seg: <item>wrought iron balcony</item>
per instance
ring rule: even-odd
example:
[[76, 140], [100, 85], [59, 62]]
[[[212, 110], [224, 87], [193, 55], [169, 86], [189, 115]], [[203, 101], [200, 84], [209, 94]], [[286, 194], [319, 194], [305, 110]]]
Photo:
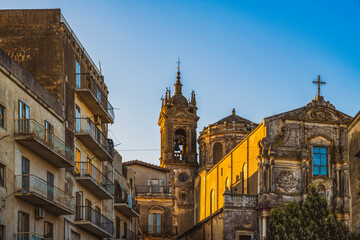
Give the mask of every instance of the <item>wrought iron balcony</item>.
[[85, 229], [95, 235], [101, 238], [109, 238], [113, 236], [114, 229], [113, 222], [103, 215], [90, 207], [91, 206], [76, 206], [75, 224]]
[[68, 146], [61, 140], [52, 133], [47, 130], [39, 123], [32, 119], [23, 119], [15, 121], [15, 140], [27, 147], [32, 151], [36, 153], [57, 167], [61, 168], [64, 167], [70, 167], [74, 166], [74, 152], [72, 148]]
[[132, 231], [129, 229], [124, 229], [123, 227], [118, 230], [115, 231], [120, 231], [115, 233], [115, 240], [136, 240], [138, 239], [136, 233]]
[[111, 140], [106, 137], [96, 125], [92, 122], [90, 118], [76, 118], [76, 137], [82, 141], [101, 161], [112, 161], [114, 156], [114, 150], [113, 145]]
[[48, 237], [46, 237], [42, 235], [29, 232], [16, 232], [18, 233], [14, 233], [15, 240], [54, 240], [54, 238]]
[[112, 106], [106, 97], [101, 91], [97, 85], [92, 75], [87, 73], [81, 74], [83, 73], [77, 73], [75, 78], [78, 78], [76, 86], [76, 93], [82, 98], [84, 102], [95, 115], [99, 115], [104, 123], [113, 123], [115, 118], [114, 111]]
[[76, 162], [75, 165], [76, 170], [75, 173], [75, 177], [83, 186], [87, 187], [87, 188], [101, 199], [111, 199], [113, 198], [114, 190], [114, 184], [97, 168], [92, 164], [89, 162]]
[[167, 194], [171, 193], [171, 188], [170, 190], [169, 186], [150, 185], [149, 185], [136, 185], [136, 190], [137, 194]]
[[155, 237], [159, 237], [167, 235], [165, 234], [171, 235], [171, 232], [169, 228], [169, 231], [165, 232], [162, 225], [139, 225], [140, 228], [144, 236], [145, 235], [151, 235]]
[[15, 188], [17, 191], [15, 195], [19, 198], [29, 203], [33, 204], [51, 212], [56, 215], [70, 215], [74, 214], [74, 208], [75, 202], [73, 197], [69, 194], [50, 184], [44, 180], [34, 175], [30, 174], [20, 175], [15, 176]]

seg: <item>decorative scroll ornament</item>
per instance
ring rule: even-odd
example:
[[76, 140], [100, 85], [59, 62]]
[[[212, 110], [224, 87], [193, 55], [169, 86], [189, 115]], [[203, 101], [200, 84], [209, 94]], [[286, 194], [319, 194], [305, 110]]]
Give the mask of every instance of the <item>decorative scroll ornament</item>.
[[297, 178], [294, 175], [292, 171], [283, 171], [285, 172], [281, 172], [279, 176], [278, 175], [277, 184], [278, 188], [283, 189], [287, 192], [288, 192], [296, 187], [297, 182]]

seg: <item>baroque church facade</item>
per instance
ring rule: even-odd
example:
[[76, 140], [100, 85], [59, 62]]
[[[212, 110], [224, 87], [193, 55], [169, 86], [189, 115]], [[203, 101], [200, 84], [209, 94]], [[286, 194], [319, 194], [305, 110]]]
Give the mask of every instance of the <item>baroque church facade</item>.
[[[279, 206], [293, 201], [302, 202], [306, 197], [310, 185], [314, 184], [328, 200], [329, 207], [335, 210], [339, 218], [349, 223], [350, 219], [349, 174], [347, 151], [347, 125], [352, 121], [351, 117], [339, 111], [318, 92], [316, 97], [303, 107], [265, 118], [259, 125], [235, 114], [235, 110], [228, 116], [204, 128], [197, 139], [197, 123], [198, 119], [195, 95], [193, 91], [188, 101], [182, 94], [182, 86], [180, 74], [178, 69], [174, 95], [167, 89], [159, 117], [161, 140], [161, 148], [160, 167], [168, 169], [170, 174], [169, 186], [174, 197], [172, 215], [172, 223], [176, 239], [266, 239], [268, 221], [271, 210]], [[320, 86], [320, 78], [316, 83]], [[199, 154], [196, 146], [198, 142]]]

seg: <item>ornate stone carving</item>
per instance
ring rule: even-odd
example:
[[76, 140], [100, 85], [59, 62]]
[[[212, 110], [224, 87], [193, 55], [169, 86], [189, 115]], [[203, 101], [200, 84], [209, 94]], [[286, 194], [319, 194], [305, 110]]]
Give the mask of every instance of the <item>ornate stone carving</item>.
[[298, 180], [293, 171], [284, 171], [280, 173], [277, 179], [277, 186], [279, 189], [283, 189], [287, 192], [288, 192], [293, 189], [297, 187], [296, 186], [298, 182]]

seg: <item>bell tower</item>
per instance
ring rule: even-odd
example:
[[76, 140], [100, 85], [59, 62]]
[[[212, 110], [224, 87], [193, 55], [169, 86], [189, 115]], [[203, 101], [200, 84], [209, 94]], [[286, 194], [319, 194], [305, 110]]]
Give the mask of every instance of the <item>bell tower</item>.
[[175, 86], [175, 92], [172, 97], [170, 88], [166, 90], [165, 98], [162, 99], [162, 105], [158, 123], [160, 127], [161, 139], [161, 147], [160, 166], [170, 170], [170, 186], [175, 197], [173, 215], [173, 232], [179, 234], [193, 226], [194, 222], [194, 201], [193, 197], [194, 193], [193, 183], [198, 170], [196, 141], [197, 137], [197, 122], [198, 120], [195, 94], [193, 90], [188, 101], [182, 94], [182, 86], [180, 72], [180, 62], [178, 62], [178, 68]]

